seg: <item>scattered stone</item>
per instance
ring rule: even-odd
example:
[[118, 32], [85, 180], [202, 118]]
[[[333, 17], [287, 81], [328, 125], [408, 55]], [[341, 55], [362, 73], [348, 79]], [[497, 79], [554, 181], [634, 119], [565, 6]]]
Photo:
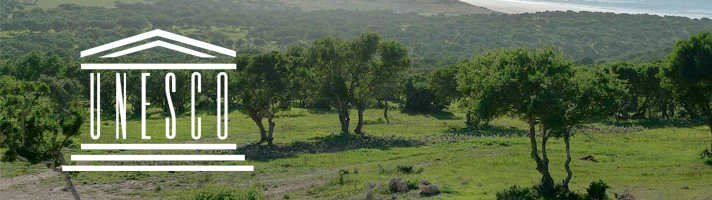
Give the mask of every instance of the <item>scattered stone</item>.
[[392, 178], [389, 183], [389, 187], [392, 192], [407, 192], [408, 190], [408, 186], [406, 182], [405, 182], [400, 178]]
[[683, 186], [682, 189], [688, 190], [691, 188], [688, 186]]
[[369, 191], [366, 196], [365, 199], [366, 200], [373, 200], [375, 199], [373, 191]]
[[428, 181], [427, 180], [423, 180], [419, 183], [419, 187], [421, 191], [421, 195], [427, 196], [432, 195], [438, 194], [439, 192], [439, 191], [438, 187], [432, 184]]
[[589, 161], [598, 162], [600, 162], [591, 155], [585, 155], [587, 156], [580, 157], [579, 160]]
[[464, 181], [460, 184], [464, 185], [468, 185], [469, 183], [466, 181]]
[[631, 194], [630, 194], [628, 190], [625, 190], [623, 194], [621, 195], [620, 195], [616, 193], [614, 193], [615, 198], [619, 200], [635, 200], [636, 198]]
[[57, 187], [49, 190], [55, 192], [63, 191], [67, 191], [70, 189], [66, 186], [61, 186], [63, 187]]

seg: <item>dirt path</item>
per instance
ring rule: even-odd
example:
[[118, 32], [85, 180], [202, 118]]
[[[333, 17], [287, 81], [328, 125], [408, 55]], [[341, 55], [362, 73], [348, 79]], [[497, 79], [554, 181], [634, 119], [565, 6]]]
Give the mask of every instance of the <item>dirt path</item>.
[[[7, 179], [3, 178], [0, 178], [0, 192], [5, 191], [6, 189], [16, 185], [23, 185], [32, 183], [55, 176], [59, 175], [59, 173], [53, 171], [48, 169], [48, 170], [42, 173], [36, 174], [31, 174], [18, 176], [11, 178]], [[0, 194], [4, 194], [5, 193], [0, 193]]]
[[[20, 199], [27, 200], [38, 199], [47, 200], [45, 199], [70, 200], [74, 199], [70, 192], [64, 190], [65, 182], [60, 174], [49, 169], [43, 173], [23, 175], [11, 178], [0, 178], [0, 199]], [[135, 199], [138, 197], [126, 196], [119, 193], [123, 192], [128, 192], [134, 190], [153, 190], [153, 184], [139, 181], [128, 181], [123, 183], [84, 185], [75, 183], [77, 191], [79, 192], [82, 199]]]

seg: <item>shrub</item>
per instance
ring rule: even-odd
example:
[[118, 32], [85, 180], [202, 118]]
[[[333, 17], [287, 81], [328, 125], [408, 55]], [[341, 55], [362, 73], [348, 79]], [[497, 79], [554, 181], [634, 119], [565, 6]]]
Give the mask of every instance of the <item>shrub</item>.
[[418, 170], [414, 170], [414, 167], [410, 164], [406, 164], [402, 165], [397, 165], [396, 170], [397, 168], [397, 171], [402, 173], [405, 174], [418, 174], [422, 172], [423, 172], [423, 168], [419, 168]]
[[554, 193], [550, 196], [542, 196], [539, 190], [540, 186], [535, 186], [532, 188], [522, 188], [515, 185], [505, 191], [499, 192], [496, 195], [497, 199], [502, 200], [532, 200], [536, 199], [559, 200], [580, 200], [585, 199], [584, 196], [572, 191], [568, 191], [561, 185], [556, 185]]
[[416, 179], [413, 179], [411, 180], [407, 182], [406, 182], [408, 186], [408, 189], [412, 190], [417, 189], [419, 189], [419, 183], [421, 182]]
[[712, 152], [708, 149], [706, 149], [704, 150], [700, 153], [700, 155], [703, 159], [704, 158], [712, 157]]
[[402, 165], [397, 165], [397, 171], [405, 174], [409, 174], [413, 172], [413, 166], [410, 164], [406, 164]]
[[592, 200], [604, 200], [608, 199], [607, 195], [606, 194], [606, 190], [610, 187], [605, 183], [601, 180], [597, 182], [595, 181], [591, 183], [588, 189], [587, 190], [587, 198], [585, 199]]
[[346, 175], [350, 173], [348, 170], [342, 170], [344, 169], [340, 170], [339, 175], [339, 184], [342, 185], [343, 185], [345, 181], [344, 180], [344, 175]]
[[267, 198], [258, 189], [252, 188], [241, 190], [231, 188], [227, 188], [223, 186], [216, 187], [208, 185], [205, 189], [192, 191], [187, 197], [181, 199], [192, 200], [263, 200]]
[[499, 200], [536, 200], [535, 196], [529, 188], [522, 188], [515, 185], [504, 191], [496, 193], [496, 198]]
[[555, 191], [554, 196], [550, 199], [557, 200], [581, 200], [585, 199], [585, 195], [580, 195], [575, 192], [567, 190], [566, 189], [563, 185], [557, 184], [555, 187]]

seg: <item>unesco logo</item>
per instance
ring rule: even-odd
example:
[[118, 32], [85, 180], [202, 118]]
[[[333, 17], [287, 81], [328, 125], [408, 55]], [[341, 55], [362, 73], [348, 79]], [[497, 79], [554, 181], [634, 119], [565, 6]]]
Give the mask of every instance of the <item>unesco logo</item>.
[[[101, 134], [101, 112], [99, 108], [101, 96], [101, 70], [236, 70], [236, 64], [199, 63], [81, 63], [81, 70], [95, 70], [90, 76], [90, 135], [92, 139], [97, 140], [102, 137], [113, 137]], [[81, 58], [157, 37], [229, 56], [236, 57], [235, 51], [183, 36], [161, 30], [154, 30], [148, 32], [89, 49], [81, 52]], [[254, 171], [254, 166], [216, 165], [165, 165], [133, 166], [119, 165], [115, 166], [97, 165], [62, 166], [62, 171]], [[76, 161], [245, 161], [245, 155], [71, 155], [71, 160]], [[141, 84], [141, 110], [141, 140], [148, 140], [156, 139], [171, 141], [176, 135], [176, 115], [171, 98], [171, 93], [176, 92], [176, 75], [170, 72], [165, 74], [165, 94], [170, 110], [170, 117], [165, 119], [165, 138], [146, 135], [146, 107], [151, 104], [146, 99], [146, 79], [152, 75], [148, 73], [141, 73], [141, 82], [132, 84]], [[123, 143], [111, 144], [81, 144], [81, 150], [149, 150], [153, 151], [170, 150], [236, 150], [237, 144], [218, 144], [188, 143], [184, 144], [154, 143], [127, 144]], [[217, 138], [222, 141], [228, 138], [228, 96], [227, 73], [221, 71], [217, 76], [217, 94], [207, 94], [217, 96]], [[116, 140], [126, 139], [126, 125], [127, 89], [126, 73], [115, 73], [116, 121]], [[102, 56], [102, 58], [113, 58], [156, 47], [161, 47], [202, 58], [216, 58], [214, 56], [160, 40], [125, 49], [117, 52]], [[192, 138], [198, 142], [201, 138], [201, 117], [195, 117], [195, 103], [196, 93], [201, 93], [201, 73], [193, 72], [191, 76], [191, 104], [190, 108], [191, 116], [190, 125]]]

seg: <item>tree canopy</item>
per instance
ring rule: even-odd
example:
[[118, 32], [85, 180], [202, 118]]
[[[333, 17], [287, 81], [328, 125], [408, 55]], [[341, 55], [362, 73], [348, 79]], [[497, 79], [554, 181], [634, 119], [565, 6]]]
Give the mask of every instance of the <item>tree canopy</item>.
[[663, 71], [664, 82], [665, 86], [671, 89], [676, 97], [684, 102], [689, 102], [699, 107], [707, 119], [707, 123], [712, 133], [712, 50], [712, 32], [698, 33], [687, 40], [682, 40], [675, 43], [673, 50], [668, 56], [669, 64]]

